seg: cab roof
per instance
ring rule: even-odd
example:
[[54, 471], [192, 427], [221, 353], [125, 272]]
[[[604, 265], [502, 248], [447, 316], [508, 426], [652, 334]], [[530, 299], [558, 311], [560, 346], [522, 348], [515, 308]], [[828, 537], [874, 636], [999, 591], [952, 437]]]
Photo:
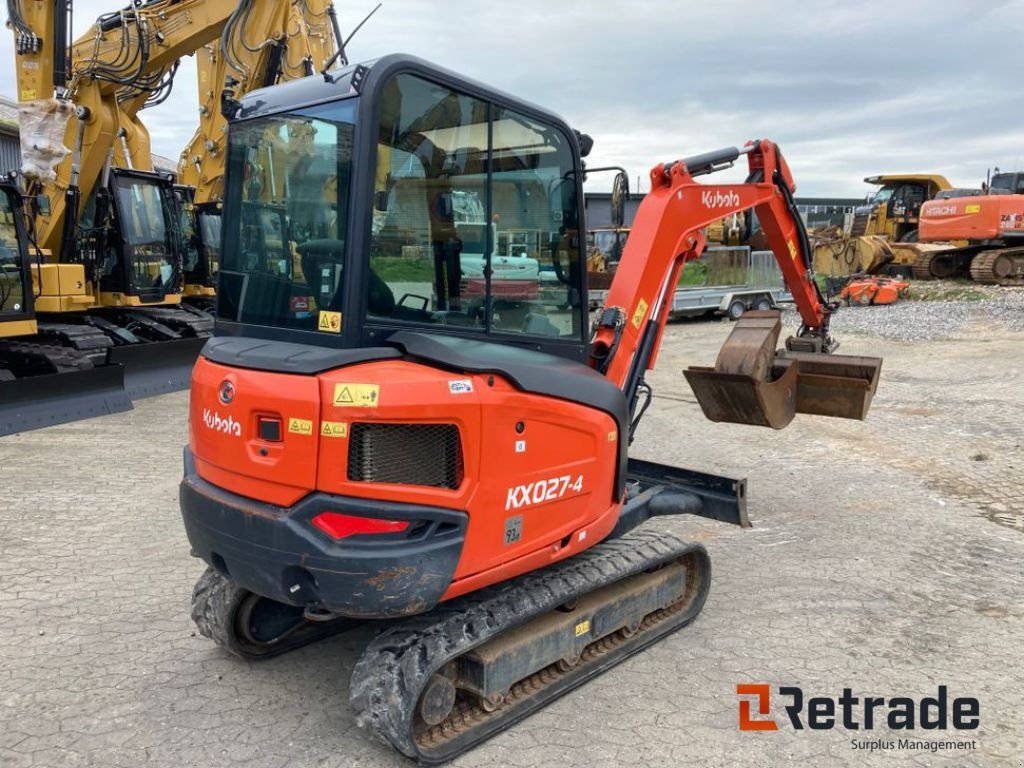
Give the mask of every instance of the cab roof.
[[863, 179], [867, 183], [877, 185], [910, 181], [919, 182], [929, 182], [935, 185], [941, 190], [953, 188], [951, 184], [944, 176], [937, 174], [930, 174], [903, 173], [899, 174], [885, 174], [866, 177]]

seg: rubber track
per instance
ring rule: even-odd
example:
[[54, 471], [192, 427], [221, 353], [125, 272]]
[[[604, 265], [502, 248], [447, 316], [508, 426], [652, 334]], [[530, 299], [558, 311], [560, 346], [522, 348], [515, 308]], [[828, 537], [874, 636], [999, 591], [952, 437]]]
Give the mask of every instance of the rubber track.
[[201, 635], [212, 640], [219, 646], [241, 658], [252, 660], [270, 658], [337, 634], [354, 627], [358, 622], [344, 618], [323, 622], [304, 621], [302, 626], [285, 639], [266, 646], [255, 647], [235, 633], [236, 614], [243, 602], [251, 593], [235, 585], [209, 566], [194, 586], [192, 598], [191, 615]]
[[[919, 280], [929, 280], [940, 279], [933, 272], [933, 259], [944, 254], [942, 251], [938, 253], [922, 253], [917, 256], [914, 261], [911, 268], [913, 277]], [[950, 274], [955, 274], [955, 270]]]
[[73, 349], [56, 345], [49, 345], [28, 341], [13, 341], [9, 342], [0, 342], [0, 368], [7, 368], [18, 377], [54, 373], [74, 372], [93, 368], [92, 361], [85, 355]]
[[997, 261], [1001, 258], [1007, 258], [1014, 262], [1024, 262], [1024, 248], [1002, 248], [982, 251], [975, 256], [970, 265], [970, 274], [972, 280], [980, 283], [1007, 286], [1024, 284], [1024, 268], [1012, 269], [1007, 277], [1001, 277], [995, 274], [994, 268]]
[[[692, 620], [702, 608], [710, 585], [710, 561], [703, 546], [685, 543], [672, 536], [650, 531], [635, 532], [598, 546], [564, 562], [447, 603], [425, 615], [406, 620], [386, 630], [371, 643], [357, 663], [351, 678], [350, 703], [359, 724], [401, 752], [425, 765], [445, 762], [515, 723], [570, 690]], [[688, 556], [693, 559], [693, 593], [685, 610], [674, 611], [674, 622], [666, 622], [658, 631], [643, 633], [594, 664], [582, 664], [553, 684], [489, 715], [479, 726], [466, 729], [437, 748], [425, 751], [414, 736], [414, 715], [421, 692], [433, 673], [450, 661], [494, 637], [537, 616], [553, 610], [587, 593], [659, 565]]]
[[111, 340], [101, 331], [89, 325], [83, 324], [40, 322], [38, 326], [39, 335], [44, 338], [58, 339], [62, 344], [84, 352], [105, 352], [112, 344]]
[[214, 323], [214, 317], [175, 307], [146, 307], [133, 310], [169, 327], [185, 336], [204, 337], [212, 335]]

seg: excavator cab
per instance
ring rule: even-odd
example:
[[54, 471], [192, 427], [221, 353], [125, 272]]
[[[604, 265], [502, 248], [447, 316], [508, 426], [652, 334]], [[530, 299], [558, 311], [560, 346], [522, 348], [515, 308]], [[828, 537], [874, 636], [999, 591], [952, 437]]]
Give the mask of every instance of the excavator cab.
[[212, 311], [214, 306], [217, 269], [219, 265], [220, 235], [220, 207], [218, 203], [194, 203], [194, 189], [186, 186], [175, 186], [175, 199], [183, 248], [183, 264], [184, 300], [203, 309]]
[[36, 332], [33, 308], [33, 294], [22, 207], [21, 191], [11, 183], [0, 182], [0, 338], [5, 338], [32, 334]]
[[98, 190], [89, 201], [80, 223], [79, 252], [92, 255], [98, 277], [101, 305], [114, 307], [177, 303], [180, 299], [185, 245], [181, 235], [178, 204], [170, 178], [155, 173], [112, 168], [107, 187]]

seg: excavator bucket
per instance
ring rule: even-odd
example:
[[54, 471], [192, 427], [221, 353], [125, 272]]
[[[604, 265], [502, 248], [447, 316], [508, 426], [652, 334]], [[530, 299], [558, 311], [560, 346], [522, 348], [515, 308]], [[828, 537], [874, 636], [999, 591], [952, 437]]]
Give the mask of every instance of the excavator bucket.
[[712, 421], [764, 426], [779, 429], [786, 427], [797, 413], [857, 419], [863, 419], [866, 415], [875, 391], [881, 366], [881, 358], [846, 356], [801, 352], [776, 353], [781, 327], [781, 312], [774, 311], [749, 311], [740, 318], [720, 351], [714, 367], [690, 367], [684, 372], [706, 416]]

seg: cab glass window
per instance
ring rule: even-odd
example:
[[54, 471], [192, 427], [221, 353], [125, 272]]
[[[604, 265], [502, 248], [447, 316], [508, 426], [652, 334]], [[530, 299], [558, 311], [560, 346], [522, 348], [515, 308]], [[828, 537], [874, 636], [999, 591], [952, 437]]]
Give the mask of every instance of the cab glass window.
[[15, 217], [17, 213], [8, 193], [0, 190], [0, 313], [22, 313], [27, 311], [25, 298], [24, 268]]
[[[218, 273], [218, 316], [240, 322], [316, 331], [325, 318], [330, 332], [340, 333], [343, 310], [343, 270], [355, 103], [351, 99], [289, 114], [268, 116], [233, 125], [229, 137], [229, 185], [223, 222], [205, 216], [199, 220], [204, 242], [214, 246], [211, 268]], [[217, 254], [218, 224], [227, 228], [223, 253]]]
[[515, 112], [414, 76], [398, 75], [385, 86], [381, 104], [371, 245], [367, 313], [370, 321], [458, 326], [485, 334], [510, 334], [579, 339], [581, 335], [575, 172], [572, 149], [563, 133]]

